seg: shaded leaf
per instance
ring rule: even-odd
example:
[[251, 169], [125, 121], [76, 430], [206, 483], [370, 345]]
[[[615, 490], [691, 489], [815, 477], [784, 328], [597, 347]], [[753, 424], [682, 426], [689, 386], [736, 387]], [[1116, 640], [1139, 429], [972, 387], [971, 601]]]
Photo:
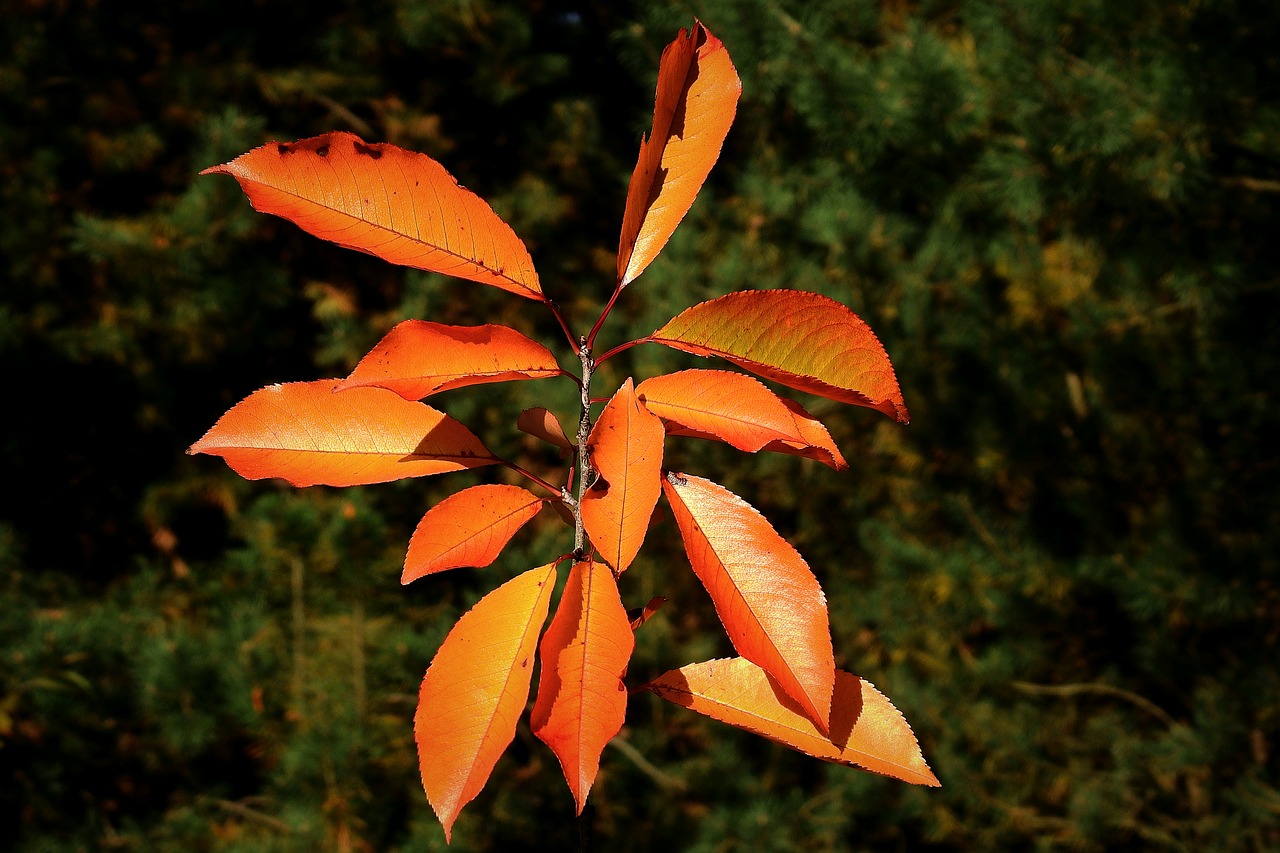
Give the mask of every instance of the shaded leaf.
[[735, 116], [742, 85], [722, 43], [697, 22], [691, 31], [681, 30], [675, 40], [664, 49], [660, 62], [653, 123], [649, 137], [641, 142], [640, 153], [628, 189], [618, 255], [618, 280], [621, 287], [638, 277], [660, 251], [690, 207], [716, 160]]
[[534, 407], [522, 411], [517, 420], [517, 428], [521, 431], [540, 439], [564, 451], [572, 452], [574, 445], [567, 436], [555, 415], [545, 408], [539, 407]]
[[398, 264], [489, 284], [530, 299], [544, 299], [527, 247], [484, 201], [463, 187], [433, 158], [384, 143], [367, 144], [351, 133], [333, 132], [291, 143], [268, 143], [225, 164], [204, 170], [201, 174], [227, 174], [236, 178], [256, 210], [283, 217], [317, 237]]
[[740, 655], [768, 671], [822, 733], [827, 731], [835, 668], [825, 597], [814, 575], [796, 550], [781, 537], [758, 511], [725, 488], [705, 479], [671, 473], [661, 483], [677, 522], [693, 570], [708, 591], [731, 642]]
[[414, 727], [424, 790], [449, 839], [453, 824], [462, 808], [482, 790], [500, 756], [514, 738], [517, 721], [527, 702], [538, 635], [545, 620], [556, 576], [554, 563], [521, 574], [489, 593], [457, 622], [446, 637], [426, 673], [421, 686]]
[[626, 613], [631, 629], [635, 631], [655, 615], [669, 600], [664, 596], [654, 596], [643, 607], [630, 609]]
[[493, 562], [517, 531], [541, 511], [544, 500], [518, 486], [496, 484], [474, 486], [448, 497], [426, 512], [417, 526], [410, 541], [402, 576], [402, 585], [426, 575], [458, 567], [485, 567]]
[[598, 771], [603, 746], [619, 732], [625, 717], [627, 692], [622, 680], [635, 644], [612, 572], [602, 563], [588, 562], [574, 564], [558, 607], [540, 646], [541, 673], [537, 697], [531, 715], [531, 729], [557, 755], [580, 815]]
[[636, 394], [649, 410], [665, 421], [667, 434], [690, 436], [722, 441], [748, 453], [764, 449], [777, 450], [812, 458], [838, 470], [845, 470], [848, 466], [824, 426], [793, 401], [784, 400], [752, 377], [732, 372], [712, 370], [684, 370], [647, 379], [636, 388]]
[[562, 373], [554, 355], [546, 348], [513, 329], [499, 325], [463, 327], [418, 320], [407, 320], [396, 325], [360, 362], [349, 377], [337, 386], [338, 391], [367, 386], [386, 388], [409, 400], [417, 400], [438, 392], [471, 385], [555, 376]]
[[338, 379], [271, 385], [254, 393], [227, 412], [188, 452], [222, 456], [237, 473], [249, 480], [280, 477], [297, 486], [323, 485], [344, 486], [375, 483], [490, 465], [498, 461], [468, 429], [454, 419], [426, 405], [405, 400], [382, 388], [357, 388], [338, 394], [333, 393]]
[[635, 557], [643, 541], [661, 489], [661, 465], [664, 431], [660, 420], [642, 406], [629, 378], [604, 408], [588, 437], [586, 451], [599, 476], [583, 497], [580, 509], [584, 528], [600, 555], [619, 573], [623, 572]]
[[820, 732], [794, 702], [763, 669], [740, 657], [689, 665], [665, 674], [643, 687], [668, 700], [718, 720], [752, 732], [822, 760], [849, 765], [912, 783], [934, 787], [941, 785], [923, 758], [916, 737], [899, 711], [870, 682], [845, 672], [836, 672], [831, 714], [830, 739]]
[[688, 308], [651, 336], [651, 340], [692, 354], [720, 356], [750, 371], [793, 388], [848, 403], [876, 409], [905, 424], [909, 418], [890, 360], [869, 326], [845, 306], [821, 294], [786, 290], [740, 291]]

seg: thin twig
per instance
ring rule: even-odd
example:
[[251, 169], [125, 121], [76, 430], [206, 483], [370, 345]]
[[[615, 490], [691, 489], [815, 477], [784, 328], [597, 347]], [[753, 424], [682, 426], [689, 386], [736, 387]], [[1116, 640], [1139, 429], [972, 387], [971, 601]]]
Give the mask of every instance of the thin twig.
[[1028, 694], [1070, 697], [1081, 695], [1102, 695], [1122, 699], [1148, 712], [1169, 726], [1176, 726], [1176, 720], [1159, 706], [1142, 696], [1127, 690], [1103, 683], [1080, 683], [1057, 685], [1049, 685], [1018, 681], [1013, 681], [1010, 685], [1015, 689]]
[[608, 745], [616, 749], [638, 769], [650, 778], [663, 789], [682, 794], [688, 791], [688, 785], [683, 781], [666, 773], [651, 763], [628, 741], [616, 737], [609, 741]]

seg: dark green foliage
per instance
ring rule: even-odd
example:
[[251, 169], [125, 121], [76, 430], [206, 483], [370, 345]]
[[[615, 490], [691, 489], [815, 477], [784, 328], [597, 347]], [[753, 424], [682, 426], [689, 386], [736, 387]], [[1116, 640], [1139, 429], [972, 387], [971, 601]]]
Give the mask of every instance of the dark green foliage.
[[[625, 185], [650, 114], [659, 51], [695, 13], [728, 46], [745, 84], [738, 119], [706, 189], [669, 246], [614, 310], [604, 348], [652, 331], [686, 305], [736, 289], [788, 287], [825, 292], [862, 314], [889, 349], [914, 419], [910, 426], [810, 398], [854, 468], [844, 477], [790, 456], [747, 457], [700, 441], [670, 441], [669, 465], [713, 476], [747, 496], [803, 551], [828, 592], [838, 662], [880, 686], [908, 716], [944, 788], [928, 791], [814, 761], [641, 695], [632, 704], [622, 746], [607, 749], [593, 798], [599, 850], [1140, 849], [1261, 851], [1280, 847], [1280, 680], [1274, 662], [1280, 622], [1280, 458], [1262, 438], [1279, 424], [1280, 257], [1280, 14], [1273, 3], [708, 1], [692, 4], [175, 3], [147, 12], [32, 1], [4, 17], [7, 51], [0, 61], [1, 355], [9, 366], [0, 507], [0, 812], [16, 850], [416, 850], [444, 845], [419, 785], [410, 723], [419, 679], [450, 623], [487, 588], [568, 545], [550, 512], [490, 569], [397, 584], [405, 543], [422, 511], [462, 485], [503, 476], [491, 469], [367, 490], [297, 490], [251, 483], [184, 451], [230, 404], [269, 382], [341, 375], [399, 318], [508, 323], [553, 345], [561, 336], [540, 310], [491, 289], [390, 267], [253, 213], [231, 181], [194, 175], [262, 142], [342, 129], [430, 153], [490, 203], [528, 243], [547, 290], [584, 329], [610, 289]], [[565, 849], [576, 843], [571, 802], [551, 756], [523, 727], [488, 788], [456, 828], [455, 849]], [[662, 593], [672, 600], [639, 634], [631, 682], [730, 651], [665, 519], [622, 582], [628, 606]], [[536, 470], [554, 458], [513, 430], [513, 413], [538, 403], [572, 416], [573, 390], [549, 380], [438, 398], [495, 449]], [[638, 347], [606, 365], [599, 386], [696, 362], [659, 347]]]

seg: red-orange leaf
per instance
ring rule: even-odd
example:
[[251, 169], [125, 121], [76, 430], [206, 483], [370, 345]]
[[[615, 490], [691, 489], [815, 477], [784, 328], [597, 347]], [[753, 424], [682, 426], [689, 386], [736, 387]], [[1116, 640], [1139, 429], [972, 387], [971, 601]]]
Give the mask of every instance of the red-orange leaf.
[[605, 407], [588, 437], [586, 450], [599, 476], [583, 497], [580, 510], [585, 530], [601, 556], [619, 573], [625, 570], [635, 557], [644, 539], [661, 487], [661, 465], [664, 431], [660, 420], [643, 406], [635, 395], [629, 378]]
[[442, 391], [478, 384], [555, 376], [561, 372], [554, 355], [546, 348], [513, 329], [498, 324], [469, 327], [453, 326], [419, 320], [408, 320], [398, 324], [362, 359], [353, 372], [336, 390], [341, 391], [354, 387], [375, 386], [392, 390], [406, 399], [417, 400]]
[[759, 512], [728, 490], [706, 479], [671, 473], [661, 483], [680, 530], [694, 572], [711, 595], [717, 612], [737, 653], [767, 670], [822, 733], [827, 731], [835, 669], [825, 596], [812, 572], [796, 550], [778, 534]]
[[449, 840], [453, 823], [463, 807], [480, 793], [498, 759], [514, 737], [517, 721], [527, 702], [538, 635], [544, 622], [555, 581], [555, 568], [553, 564], [525, 572], [491, 592], [460, 618], [444, 640], [423, 679], [415, 719], [415, 735], [424, 790]]
[[630, 609], [626, 612], [630, 626], [633, 631], [637, 630], [650, 619], [665, 605], [668, 599], [664, 596], [654, 596], [643, 607]]
[[544, 500], [518, 486], [494, 484], [474, 486], [448, 497], [429, 510], [420, 521], [411, 538], [402, 576], [402, 584], [407, 584], [425, 575], [458, 567], [484, 567], [492, 563], [517, 531], [541, 510]]
[[650, 340], [702, 356], [717, 355], [757, 374], [794, 388], [847, 403], [874, 408], [905, 424], [909, 418], [890, 360], [870, 327], [845, 306], [820, 294], [785, 290], [740, 291], [688, 308], [655, 333]]
[[618, 279], [621, 287], [635, 279], [660, 251], [690, 207], [720, 153], [721, 147], [735, 116], [742, 85], [723, 45], [697, 21], [691, 33], [682, 29], [676, 39], [663, 51], [660, 63], [652, 130], [647, 140], [642, 140], [638, 161], [629, 184], [618, 255]]
[[568, 438], [555, 415], [543, 407], [534, 407], [522, 411], [517, 420], [517, 429], [542, 440], [564, 451], [572, 451], [574, 446]]
[[924, 760], [912, 730], [898, 710], [871, 683], [845, 672], [836, 672], [829, 739], [821, 733], [764, 671], [742, 657], [689, 665], [660, 676], [644, 688], [675, 703], [824, 760], [850, 765], [919, 785], [935, 787], [941, 785]]
[[619, 732], [625, 716], [627, 694], [622, 679], [634, 647], [634, 638], [611, 571], [602, 563], [575, 563], [556, 612], [540, 646], [541, 674], [537, 697], [531, 715], [532, 732], [552, 749], [558, 758], [580, 814], [597, 773], [603, 746]]
[[459, 422], [424, 404], [406, 401], [391, 392], [377, 388], [359, 388], [335, 395], [336, 379], [268, 386], [254, 393], [227, 412], [188, 452], [222, 456], [234, 471], [247, 479], [282, 478], [297, 486], [323, 485], [344, 486], [375, 483], [490, 465], [498, 461], [471, 432]]
[[839, 470], [845, 470], [848, 466], [824, 426], [797, 404], [779, 397], [755, 379], [743, 374], [713, 370], [686, 370], [647, 379], [636, 388], [636, 393], [648, 409], [666, 422], [667, 433], [720, 440], [748, 453], [771, 448], [812, 458]]
[[367, 144], [351, 133], [334, 132], [291, 143], [270, 143], [200, 174], [222, 173], [236, 177], [255, 209], [285, 218], [319, 238], [377, 256], [392, 263], [441, 273], [495, 286], [527, 298], [544, 300], [536, 272], [525, 245], [482, 199], [461, 186], [440, 164], [428, 156], [383, 143]]

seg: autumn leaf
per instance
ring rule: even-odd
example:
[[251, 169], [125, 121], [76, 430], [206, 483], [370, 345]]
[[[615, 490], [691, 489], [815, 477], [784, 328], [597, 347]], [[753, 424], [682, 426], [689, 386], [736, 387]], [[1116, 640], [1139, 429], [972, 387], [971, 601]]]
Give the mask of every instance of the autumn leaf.
[[492, 591], [458, 620], [445, 639], [423, 678], [414, 724], [423, 788], [449, 840], [453, 823], [463, 807], [481, 791], [502, 753], [514, 738], [517, 722], [526, 704], [531, 683], [537, 638], [546, 617], [555, 579], [554, 563], [524, 573]]
[[463, 327], [418, 320], [407, 320], [396, 325], [360, 362], [350, 376], [334, 389], [340, 392], [355, 387], [375, 386], [388, 389], [409, 400], [417, 400], [442, 391], [478, 384], [556, 376], [562, 373], [554, 355], [546, 348], [513, 329], [499, 325]]
[[744, 658], [695, 663], [666, 673], [643, 687], [675, 703], [715, 719], [761, 735], [796, 750], [830, 762], [845, 764], [912, 783], [933, 787], [941, 785], [923, 758], [916, 737], [899, 711], [870, 682], [845, 672], [836, 672], [831, 714], [830, 738], [826, 737], [764, 670]]
[[743, 451], [777, 450], [813, 458], [837, 470], [845, 470], [848, 466], [824, 426], [796, 403], [783, 399], [749, 376], [726, 371], [706, 370], [687, 370], [646, 379], [635, 390], [647, 409], [663, 419], [668, 434], [690, 436], [723, 441]]
[[204, 170], [201, 174], [227, 174], [236, 178], [255, 209], [287, 219], [317, 237], [397, 264], [472, 280], [533, 299], [545, 300], [526, 246], [483, 200], [461, 186], [440, 164], [428, 156], [384, 143], [367, 144], [351, 133], [335, 132], [290, 143], [269, 143], [224, 164]]
[[533, 407], [522, 411], [517, 420], [517, 428], [521, 431], [540, 439], [563, 451], [570, 452], [574, 449], [574, 444], [569, 440], [555, 415], [543, 407]]
[[664, 433], [661, 421], [646, 409], [635, 396], [633, 384], [629, 378], [605, 407], [587, 439], [586, 448], [593, 467], [599, 476], [583, 496], [580, 511], [585, 530], [601, 556], [620, 574], [630, 565], [642, 544], [661, 489], [661, 467]]
[[632, 631], [637, 630], [654, 616], [669, 600], [664, 596], [654, 596], [642, 607], [629, 609], [626, 614]]
[[690, 207], [716, 160], [735, 116], [742, 85], [725, 47], [698, 21], [690, 32], [682, 29], [674, 41], [664, 49], [660, 62], [653, 123], [649, 137], [642, 141], [638, 160], [629, 184], [618, 255], [618, 280], [620, 288], [635, 280], [660, 251]]
[[625, 717], [627, 693], [622, 681], [634, 646], [634, 638], [611, 571], [603, 563], [587, 562], [574, 564], [556, 612], [540, 646], [541, 674], [537, 697], [531, 715], [532, 732], [550, 747], [558, 758], [580, 814], [596, 776], [603, 747], [619, 732]]
[[545, 501], [525, 489], [511, 485], [493, 484], [474, 486], [450, 496], [429, 510], [420, 521], [411, 538], [401, 580], [404, 585], [426, 575], [458, 567], [484, 567], [492, 563], [519, 529], [538, 514]]
[[834, 675], [834, 661], [825, 596], [811, 570], [795, 549], [751, 506], [722, 486], [698, 477], [672, 473], [661, 483], [678, 525], [693, 570], [708, 591], [731, 642], [740, 655], [768, 671], [821, 732], [827, 732]]
[[696, 355], [722, 357], [752, 372], [788, 386], [839, 401], [876, 409], [903, 423], [910, 421], [890, 360], [869, 326], [842, 304], [820, 294], [786, 290], [759, 290], [733, 293], [686, 309], [648, 339]]
[[378, 483], [496, 464], [497, 460], [471, 432], [459, 422], [424, 404], [407, 401], [381, 388], [358, 388], [335, 395], [336, 379], [268, 386], [254, 393], [227, 412], [188, 452], [222, 456], [231, 468], [246, 479], [283, 478], [295, 486], [325, 485], [342, 486]]

